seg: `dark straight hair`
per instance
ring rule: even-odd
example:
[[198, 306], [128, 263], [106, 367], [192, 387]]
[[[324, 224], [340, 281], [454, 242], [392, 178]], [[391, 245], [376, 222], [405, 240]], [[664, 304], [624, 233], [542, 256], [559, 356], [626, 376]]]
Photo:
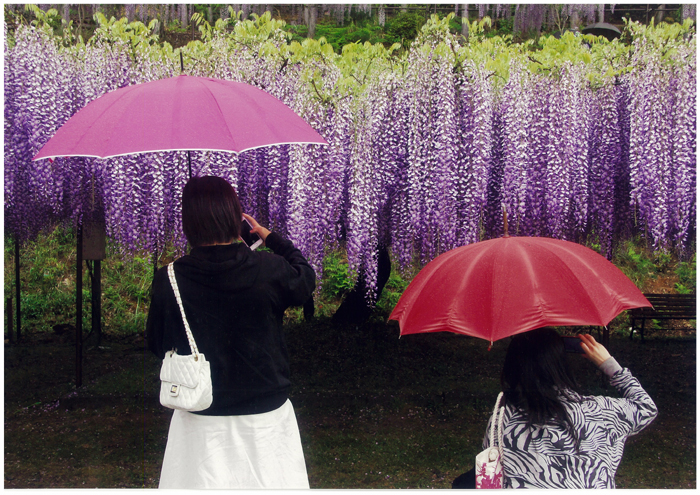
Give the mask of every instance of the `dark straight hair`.
[[544, 327], [515, 335], [508, 348], [501, 377], [501, 383], [506, 401], [524, 412], [528, 419], [528, 425], [545, 425], [552, 422], [561, 424], [569, 430], [578, 445], [578, 436], [562, 402], [563, 397], [576, 401], [578, 394], [570, 394], [569, 391], [578, 392], [579, 387], [570, 368], [562, 339], [554, 328]]
[[237, 194], [231, 185], [222, 178], [210, 176], [192, 177], [184, 187], [182, 195], [182, 222], [184, 234], [191, 246], [196, 247], [206, 245], [226, 243], [239, 238], [242, 218], [242, 209]]

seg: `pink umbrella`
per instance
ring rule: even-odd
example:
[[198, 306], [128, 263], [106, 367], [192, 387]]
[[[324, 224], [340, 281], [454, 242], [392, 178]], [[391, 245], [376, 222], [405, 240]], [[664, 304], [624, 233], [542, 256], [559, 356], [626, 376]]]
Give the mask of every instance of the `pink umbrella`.
[[[243, 83], [207, 78], [181, 75], [174, 77], [126, 87], [105, 94], [86, 105], [63, 124], [33, 159], [75, 156], [106, 158], [138, 153], [187, 150], [189, 155], [190, 150], [240, 152], [266, 146], [285, 144], [328, 144], [314, 129], [282, 102], [260, 89]], [[82, 331], [80, 302], [77, 306], [76, 331], [79, 336]], [[76, 338], [76, 347], [80, 356], [82, 347], [81, 338]], [[81, 277], [78, 277], [76, 293], [82, 293]], [[77, 384], [81, 383], [79, 364]], [[83, 264], [79, 253], [77, 266]]]
[[69, 156], [83, 156], [105, 158], [137, 153], [184, 150], [201, 150], [239, 152], [266, 146], [284, 144], [328, 144], [314, 129], [282, 102], [261, 89], [242, 83], [209, 78], [181, 75], [174, 77], [126, 87], [108, 93], [92, 101], [69, 119], [46, 144], [33, 159], [51, 158]]

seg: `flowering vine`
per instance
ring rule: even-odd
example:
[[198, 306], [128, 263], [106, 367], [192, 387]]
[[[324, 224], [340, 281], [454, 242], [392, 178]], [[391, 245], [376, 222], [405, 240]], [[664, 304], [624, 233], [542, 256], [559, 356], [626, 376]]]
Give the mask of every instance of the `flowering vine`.
[[[354, 44], [338, 55], [323, 41], [290, 42], [278, 22], [265, 15], [254, 21], [223, 20], [205, 32], [202, 39], [176, 51], [158, 41], [147, 25], [99, 18], [99, 28], [88, 43], [60, 43], [46, 26], [18, 26], [9, 44], [5, 30], [4, 122], [5, 219], [7, 232], [24, 240], [61, 221], [74, 225], [103, 215], [109, 237], [125, 252], [161, 252], [169, 242], [183, 252], [186, 246], [180, 219], [181, 191], [188, 178], [186, 152], [142, 154], [109, 159], [73, 158], [32, 161], [32, 157], [75, 111], [111, 90], [180, 74], [180, 52], [186, 74], [240, 81], [260, 87], [288, 105], [329, 141], [329, 146], [285, 145], [241, 153], [191, 152], [193, 174], [223, 176], [237, 189], [245, 211], [294, 241], [320, 275], [327, 250], [345, 247], [352, 276], [363, 277], [370, 302], [375, 296], [378, 249], [387, 246], [397, 267], [408, 270], [454, 247], [503, 235], [503, 207], [507, 210], [511, 235], [539, 235], [600, 243], [603, 254], [611, 256], [614, 243], [637, 233], [647, 235], [656, 249], [675, 249], [686, 256], [694, 249], [696, 213], [695, 45], [690, 20], [671, 39], [656, 28], [630, 27], [634, 48], [623, 56], [619, 45], [599, 41], [585, 49], [571, 36], [554, 47], [580, 50], [552, 62], [554, 40], [549, 41], [534, 67], [528, 48], [480, 38], [476, 23], [466, 44], [449, 30], [449, 19], [432, 18], [404, 56], [383, 47]], [[521, 5], [515, 16], [524, 27], [526, 7]]]

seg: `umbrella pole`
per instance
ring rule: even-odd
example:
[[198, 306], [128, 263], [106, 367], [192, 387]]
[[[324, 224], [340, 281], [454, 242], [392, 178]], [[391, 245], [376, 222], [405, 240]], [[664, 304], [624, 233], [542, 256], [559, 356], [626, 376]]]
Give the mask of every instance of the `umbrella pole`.
[[187, 152], [188, 162], [188, 167], [189, 177], [191, 180], [192, 176], [191, 159], [191, 154], [189, 149]]
[[82, 265], [83, 261], [82, 244], [82, 239], [83, 235], [82, 228], [82, 222], [79, 222], [77, 228], [76, 276], [76, 364], [76, 388], [82, 387]]

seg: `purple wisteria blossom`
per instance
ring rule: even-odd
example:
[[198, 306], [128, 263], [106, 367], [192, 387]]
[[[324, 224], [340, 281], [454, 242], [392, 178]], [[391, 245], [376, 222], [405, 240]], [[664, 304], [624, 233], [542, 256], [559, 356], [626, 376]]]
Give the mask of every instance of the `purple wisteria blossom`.
[[591, 229], [598, 237], [601, 247], [601, 253], [610, 259], [612, 255], [613, 225], [615, 214], [615, 175], [620, 166], [622, 151], [620, 140], [620, 123], [618, 119], [618, 112], [616, 88], [611, 82], [596, 91], [592, 104], [590, 134], [589, 209]]
[[547, 174], [547, 201], [548, 225], [551, 237], [574, 240], [584, 231], [587, 222], [588, 190], [588, 140], [587, 136], [588, 114], [590, 107], [590, 99], [588, 89], [584, 86], [579, 68], [567, 64], [561, 71], [559, 82], [553, 89], [551, 95], [552, 101], [563, 103], [551, 106], [548, 151], [549, 156]]
[[526, 71], [524, 67], [516, 62], [512, 62], [510, 70], [510, 76], [508, 82], [502, 90], [501, 107], [503, 118], [503, 172], [501, 190], [501, 200], [508, 216], [510, 234], [519, 234], [519, 226], [525, 215], [526, 209], [527, 185], [527, 172], [530, 167], [531, 156], [530, 151], [531, 126], [534, 108], [531, 103], [531, 93], [526, 89], [531, 85], [530, 81], [534, 76]]
[[[600, 243], [603, 254], [610, 257], [617, 242], [642, 233], [656, 249], [674, 249], [685, 257], [693, 252], [696, 216], [696, 68], [694, 40], [671, 40], [664, 58], [652, 38], [637, 35], [624, 68], [560, 61], [540, 73], [529, 69], [527, 55], [514, 48], [506, 57], [477, 54], [484, 46], [461, 45], [441, 20], [430, 20], [405, 56], [377, 57], [362, 75], [345, 73], [336, 63], [340, 56], [311, 52], [310, 46], [292, 46], [281, 28], [249, 40], [241, 30], [215, 31], [210, 41], [181, 48], [186, 74], [239, 81], [255, 85], [283, 101], [324, 136], [330, 146], [285, 145], [240, 153], [191, 152], [193, 174], [222, 176], [236, 188], [246, 211], [295, 242], [321, 277], [324, 256], [331, 250], [345, 248], [352, 276], [364, 278], [370, 302], [376, 289], [377, 250], [388, 247], [395, 265], [406, 272], [455, 247], [503, 235], [503, 208], [507, 209], [510, 235], [534, 235]], [[7, 232], [23, 241], [62, 221], [71, 226], [104, 216], [109, 237], [121, 252], [161, 253], [170, 245], [183, 252], [187, 245], [181, 229], [181, 191], [188, 178], [186, 152], [142, 154], [109, 159], [63, 158], [33, 162], [31, 158], [67, 119], [91, 100], [119, 88], [180, 74], [180, 57], [144, 33], [148, 42], [133, 43], [105, 24], [87, 44], [65, 46], [39, 27], [19, 25], [9, 49], [5, 30], [4, 84], [5, 110], [5, 219]], [[523, 29], [547, 22], [552, 9], [520, 5], [515, 16]], [[596, 16], [595, 6], [562, 6], [563, 15]], [[506, 9], [496, 4], [490, 11], [502, 16]], [[497, 64], [502, 62], [509, 75], [498, 75]]]
[[686, 58], [689, 62], [686, 66], [674, 67], [671, 74], [670, 90], [673, 97], [669, 110], [672, 128], [671, 147], [670, 153], [672, 159], [669, 203], [671, 240], [674, 245], [681, 246], [682, 254], [687, 254], [684, 249], [690, 239], [694, 237], [696, 221], [696, 97], [697, 93], [695, 76], [696, 72], [695, 51], [687, 53]]
[[459, 89], [459, 105], [458, 130], [459, 144], [456, 168], [456, 181], [454, 192], [457, 209], [455, 223], [457, 245], [466, 245], [480, 240], [482, 228], [486, 220], [487, 188], [489, 174], [492, 166], [493, 130], [495, 91], [485, 71], [473, 63], [465, 64]]

